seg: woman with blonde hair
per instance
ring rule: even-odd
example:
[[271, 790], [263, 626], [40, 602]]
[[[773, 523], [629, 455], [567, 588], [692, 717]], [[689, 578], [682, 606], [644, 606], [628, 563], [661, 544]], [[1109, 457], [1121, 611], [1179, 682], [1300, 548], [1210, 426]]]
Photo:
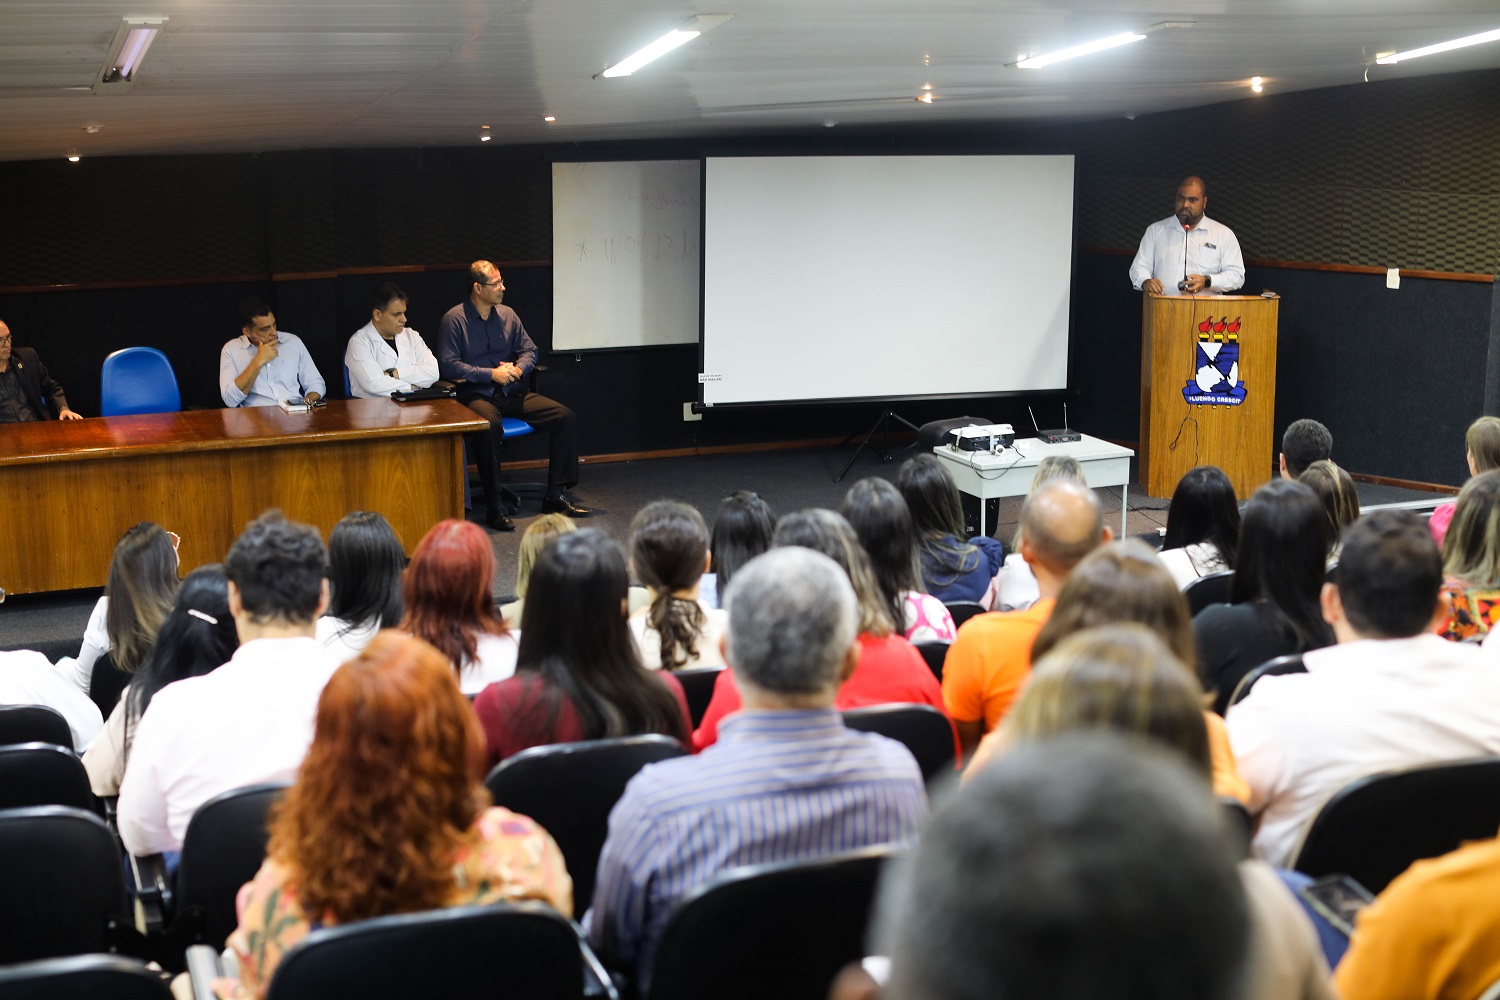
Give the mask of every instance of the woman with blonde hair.
[[[987, 739], [984, 759], [977, 755], [965, 778], [1006, 747], [1036, 742], [1077, 730], [1104, 729], [1128, 733], [1177, 751], [1207, 780], [1212, 772], [1210, 736], [1200, 705], [1201, 693], [1190, 670], [1151, 629], [1139, 624], [1123, 622], [1075, 632], [1060, 641], [1046, 656], [1037, 661], [1031, 679], [1003, 729], [1003, 747]], [[1251, 912], [1251, 949], [1245, 995], [1250, 1000], [1327, 1000], [1333, 996], [1317, 935], [1297, 901], [1269, 864], [1245, 859], [1238, 867]]]
[[1500, 470], [1482, 473], [1470, 479], [1459, 494], [1452, 520], [1442, 544], [1444, 580], [1443, 591], [1451, 605], [1450, 614], [1440, 633], [1451, 640], [1478, 640], [1487, 636], [1500, 618]]
[[[773, 547], [799, 546], [823, 553], [841, 566], [849, 577], [857, 599], [859, 660], [851, 676], [841, 684], [834, 705], [839, 710], [886, 703], [928, 704], [947, 716], [940, 685], [914, 646], [895, 629], [877, 584], [868, 557], [848, 521], [836, 512], [824, 509], [808, 509], [783, 517], [776, 528]], [[700, 750], [716, 741], [718, 721], [740, 708], [741, 700], [731, 669], [724, 670], [717, 679], [711, 701], [693, 738], [694, 746]]]
[[484, 747], [477, 721], [457, 685], [446, 657], [424, 641], [386, 630], [332, 676], [319, 699], [314, 738], [295, 783], [273, 815], [266, 862], [238, 896], [239, 925], [227, 942], [240, 964], [236, 996], [263, 996], [283, 955], [315, 927], [453, 906], [533, 899], [550, 904], [565, 916], [572, 914], [572, 886], [560, 851], [550, 836], [530, 819], [489, 805], [482, 782]]
[[1329, 518], [1333, 541], [1329, 558], [1331, 563], [1336, 561], [1343, 532], [1358, 519], [1360, 512], [1360, 503], [1354, 482], [1347, 472], [1330, 460], [1319, 460], [1308, 466], [1299, 477], [1297, 481], [1309, 487], [1319, 497]]
[[[1500, 469], [1500, 416], [1481, 416], [1470, 425], [1465, 436], [1467, 464], [1471, 478], [1483, 473]], [[1435, 542], [1441, 546], [1456, 511], [1456, 500], [1439, 505], [1433, 511], [1429, 523]]]
[[[996, 581], [991, 606], [994, 610], [1005, 611], [1029, 609], [1040, 597], [1039, 586], [1029, 565], [1019, 552], [1025, 533], [1019, 524]], [[1079, 462], [1070, 456], [1047, 456], [1040, 462], [1026, 495], [1028, 499], [1043, 484], [1054, 479], [1064, 479], [1087, 486], [1086, 476]]]
[[524, 606], [524, 601], [532, 570], [543, 547], [555, 537], [579, 530], [573, 520], [561, 514], [546, 514], [537, 518], [523, 533], [518, 550], [516, 581], [514, 591], [515, 600], [501, 605], [499, 609], [506, 628], [515, 629], [520, 627]]
[[103, 716], [110, 716], [121, 694], [152, 649], [158, 629], [172, 609], [179, 582], [178, 537], [153, 521], [136, 523], [121, 536], [114, 549], [104, 590], [91, 614], [78, 657], [62, 657], [56, 665], [99, 707]]
[[1093, 627], [1124, 622], [1142, 624], [1158, 636], [1184, 668], [1186, 676], [1198, 691], [1200, 714], [1204, 717], [1213, 767], [1213, 787], [1220, 794], [1246, 801], [1250, 790], [1239, 775], [1222, 718], [1202, 709], [1207, 700], [1197, 680], [1196, 655], [1191, 616], [1186, 601], [1171, 575], [1148, 544], [1132, 539], [1103, 546], [1082, 560], [1068, 576], [1053, 611], [1034, 641], [1031, 662], [1036, 663], [1068, 636]]

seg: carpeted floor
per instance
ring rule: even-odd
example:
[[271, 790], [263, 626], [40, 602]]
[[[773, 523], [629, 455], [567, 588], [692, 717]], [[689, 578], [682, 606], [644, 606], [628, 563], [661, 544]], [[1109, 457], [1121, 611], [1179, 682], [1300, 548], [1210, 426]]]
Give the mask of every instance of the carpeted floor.
[[[594, 516], [579, 524], [604, 531], [625, 545], [631, 520], [640, 508], [655, 499], [670, 498], [694, 505], [711, 525], [719, 500], [737, 489], [756, 490], [778, 514], [815, 506], [837, 508], [846, 490], [858, 479], [870, 476], [893, 477], [910, 450], [896, 453], [894, 462], [886, 463], [866, 452], [839, 484], [832, 480], [852, 454], [850, 449], [820, 449], [688, 457], [585, 466], [576, 494], [597, 511]], [[0, 606], [0, 649], [37, 648], [52, 659], [76, 653], [98, 589], [15, 597]], [[534, 493], [524, 498], [515, 534], [491, 533], [497, 562], [496, 596], [513, 592], [520, 533], [539, 515], [539, 501]], [[1167, 500], [1146, 497], [1137, 485], [1130, 486], [1127, 532], [1132, 535], [1154, 532], [1165, 526]], [[1445, 498], [1392, 487], [1357, 484], [1362, 505]], [[1008, 543], [1019, 516], [1021, 497], [999, 500], [999, 519], [991, 534]], [[1109, 524], [1118, 528], [1121, 490], [1105, 488], [1099, 491]], [[537, 473], [519, 472], [506, 477], [524, 483]]]

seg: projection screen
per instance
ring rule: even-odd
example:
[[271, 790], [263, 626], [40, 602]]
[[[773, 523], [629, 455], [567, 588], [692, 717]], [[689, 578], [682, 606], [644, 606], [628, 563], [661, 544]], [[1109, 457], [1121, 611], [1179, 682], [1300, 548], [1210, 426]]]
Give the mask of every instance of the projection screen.
[[1073, 262], [1074, 158], [1070, 155], [884, 155], [880, 156], [708, 157], [704, 160], [701, 400], [708, 405], [978, 395], [1064, 389], [1068, 378], [1069, 295]]

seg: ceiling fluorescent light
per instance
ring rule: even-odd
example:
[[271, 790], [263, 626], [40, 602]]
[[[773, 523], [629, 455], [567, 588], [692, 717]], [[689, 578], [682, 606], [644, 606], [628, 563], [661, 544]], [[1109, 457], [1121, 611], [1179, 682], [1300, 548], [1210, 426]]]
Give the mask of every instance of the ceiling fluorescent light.
[[593, 79], [628, 76], [649, 63], [732, 18], [733, 15], [698, 15], [684, 22], [638, 51], [596, 75]]
[[1424, 47], [1382, 56], [1376, 59], [1378, 65], [1392, 65], [1404, 60], [1417, 58], [1471, 46], [1500, 40], [1500, 29], [1492, 30]]
[[1062, 61], [1094, 53], [1127, 44], [1143, 40], [1148, 36], [1135, 32], [1127, 32], [1049, 53], [1020, 60], [1015, 64], [1018, 68], [1037, 69]]
[[94, 94], [117, 94], [127, 92], [133, 84], [140, 67], [166, 21], [165, 17], [127, 18], [122, 20], [108, 48], [108, 54], [92, 89]]

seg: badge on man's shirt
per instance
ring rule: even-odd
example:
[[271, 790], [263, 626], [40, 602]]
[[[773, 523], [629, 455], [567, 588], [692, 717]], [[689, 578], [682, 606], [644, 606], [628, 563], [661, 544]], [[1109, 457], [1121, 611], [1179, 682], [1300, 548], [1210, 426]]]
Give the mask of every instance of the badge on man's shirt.
[[1216, 245], [1212, 243], [1205, 243], [1205, 248], [1210, 249], [1216, 249]]

